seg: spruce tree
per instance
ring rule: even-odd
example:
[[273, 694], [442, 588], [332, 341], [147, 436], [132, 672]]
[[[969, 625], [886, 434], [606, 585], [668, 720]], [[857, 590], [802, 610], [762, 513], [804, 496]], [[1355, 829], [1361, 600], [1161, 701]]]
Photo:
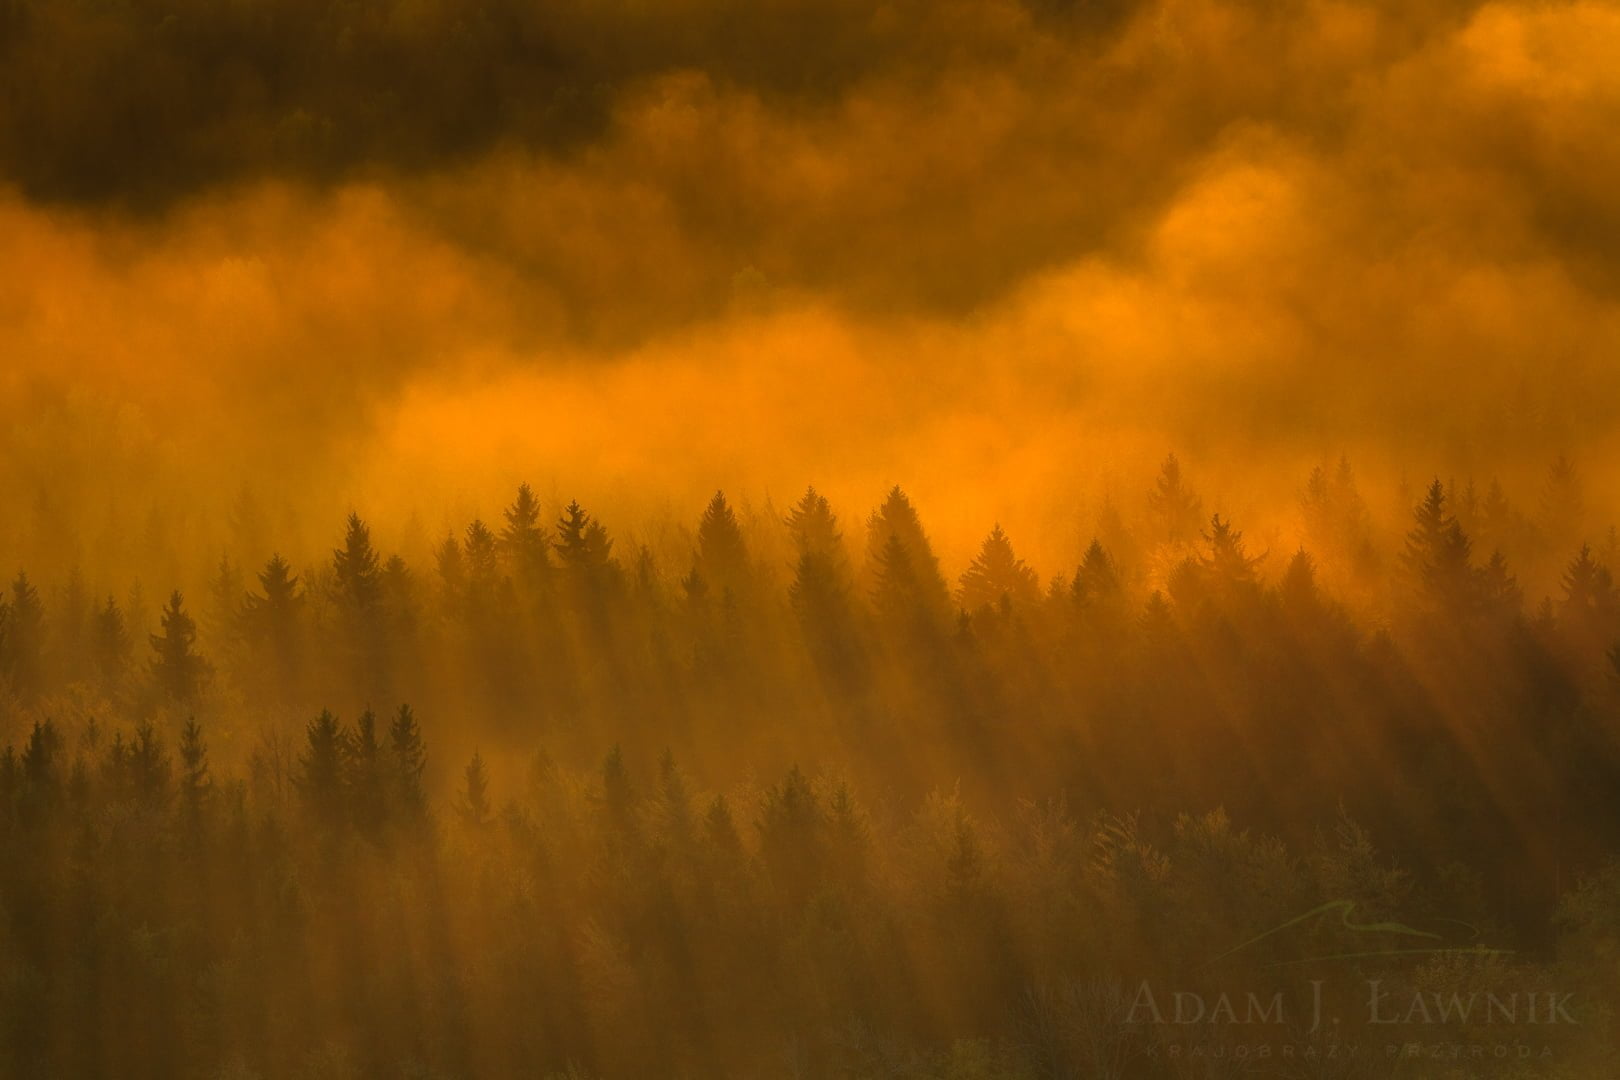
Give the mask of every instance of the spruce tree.
[[1477, 596], [1475, 573], [1470, 563], [1471, 543], [1447, 508], [1444, 485], [1436, 477], [1414, 512], [1414, 526], [1407, 535], [1403, 561], [1409, 580], [1434, 612], [1460, 618], [1471, 613]]
[[7, 610], [0, 662], [13, 691], [24, 701], [32, 700], [44, 689], [45, 669], [45, 617], [43, 605], [37, 590], [30, 582], [25, 572], [19, 572], [12, 585], [10, 602]]
[[748, 575], [748, 557], [745, 543], [734, 513], [722, 493], [717, 491], [708, 504], [699, 522], [694, 570], [720, 594], [728, 590], [736, 597], [746, 590]]
[[1016, 554], [1001, 525], [997, 522], [982, 544], [979, 552], [959, 579], [958, 604], [962, 609], [971, 613], [985, 607], [998, 608], [1006, 602], [1026, 610], [1035, 606], [1040, 596], [1037, 576]]
[[420, 820], [426, 813], [426, 799], [422, 780], [426, 762], [426, 752], [420, 729], [409, 705], [402, 704], [390, 724], [389, 743], [392, 780], [391, 788], [393, 804], [401, 820], [408, 823]]
[[572, 501], [566, 508], [557, 525], [557, 538], [554, 545], [559, 557], [560, 568], [571, 586], [583, 597], [599, 599], [613, 581], [618, 568], [611, 556], [612, 542], [603, 526], [586, 513], [577, 501]]
[[1210, 529], [1201, 535], [1209, 549], [1199, 562], [1215, 587], [1228, 593], [1253, 586], [1256, 582], [1256, 567], [1264, 559], [1264, 555], [1249, 557], [1243, 542], [1243, 534], [1217, 513], [1212, 516]]
[[358, 718], [351, 741], [348, 759], [346, 784], [355, 823], [364, 834], [375, 836], [381, 829], [386, 816], [387, 782], [374, 712], [367, 707]]
[[946, 625], [953, 611], [949, 591], [935, 555], [914, 506], [904, 492], [896, 485], [868, 520], [865, 573], [868, 587], [881, 608], [904, 609], [920, 624]]
[[369, 527], [355, 512], [351, 512], [347, 520], [343, 546], [333, 550], [334, 582], [339, 600], [352, 612], [363, 615], [374, 611], [380, 600], [380, 559], [373, 546]]
[[129, 745], [127, 767], [132, 793], [137, 803], [146, 808], [154, 810], [164, 807], [170, 800], [171, 763], [158, 738], [151, 720], [145, 720], [136, 726], [135, 734]]
[[495, 591], [499, 573], [498, 546], [496, 537], [481, 520], [475, 519], [465, 531], [464, 550], [469, 597], [477, 604], [488, 604]]
[[302, 657], [302, 616], [305, 604], [298, 577], [279, 553], [275, 553], [257, 575], [259, 593], [248, 592], [243, 599], [239, 621], [250, 651], [264, 669], [262, 681], [281, 695], [285, 695], [299, 680]]
[[347, 815], [347, 795], [345, 785], [352, 738], [329, 710], [323, 710], [306, 728], [305, 739], [306, 745], [299, 758], [299, 771], [295, 781], [302, 797], [306, 812], [323, 828], [332, 829], [345, 822]]
[[1173, 544], [1187, 542], [1196, 537], [1202, 502], [1186, 485], [1178, 458], [1172, 452], [1163, 463], [1153, 489], [1148, 493], [1148, 505], [1158, 522], [1161, 539]]
[[1099, 539], [1094, 538], [1089, 545], [1075, 574], [1071, 587], [1071, 596], [1076, 605], [1083, 610], [1100, 610], [1114, 604], [1119, 600], [1122, 589], [1117, 569]]
[[149, 667], [158, 688], [169, 700], [182, 705], [194, 704], [210, 672], [209, 664], [195, 652], [196, 628], [194, 620], [184, 611], [182, 593], [175, 589], [161, 615], [161, 633], [149, 636], [154, 655]]
[[438, 577], [440, 602], [443, 613], [450, 617], [459, 618], [465, 605], [467, 594], [467, 569], [462, 546], [455, 534], [451, 531], [436, 548], [434, 553], [435, 565]]
[[515, 578], [526, 588], [534, 588], [546, 582], [551, 570], [550, 548], [540, 521], [540, 504], [529, 485], [525, 483], [518, 488], [514, 501], [503, 513], [505, 524], [499, 535], [499, 548]]
[[853, 689], [864, 673], [851, 595], [852, 585], [850, 568], [837, 521], [826, 499], [810, 487], [789, 514], [786, 523], [797, 554], [793, 578], [788, 590], [790, 602], [811, 651], [823, 675], [846, 689]]
[[339, 657], [347, 663], [349, 678], [362, 695], [386, 693], [389, 670], [389, 629], [384, 593], [384, 575], [380, 557], [373, 545], [370, 529], [357, 513], [351, 513], [347, 522], [343, 546], [333, 551], [331, 586], [339, 620]]
[[203, 808], [212, 790], [212, 784], [207, 757], [207, 746], [203, 738], [200, 726], [194, 717], [188, 719], [182, 730], [179, 747], [181, 760], [180, 793], [182, 807], [188, 822], [194, 826], [200, 821]]
[[463, 772], [463, 785], [458, 799], [457, 810], [463, 821], [474, 828], [482, 828], [490, 819], [491, 809], [488, 793], [488, 776], [481, 754], [476, 752]]
[[122, 612], [113, 596], [109, 595], [104, 606], [98, 610], [92, 621], [90, 650], [92, 666], [104, 690], [109, 690], [118, 685], [124, 674], [131, 649], [131, 643]]

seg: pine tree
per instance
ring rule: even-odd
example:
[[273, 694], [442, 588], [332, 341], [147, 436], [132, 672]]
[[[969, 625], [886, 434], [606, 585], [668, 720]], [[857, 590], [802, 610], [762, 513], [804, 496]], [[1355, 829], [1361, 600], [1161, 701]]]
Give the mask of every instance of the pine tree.
[[1563, 574], [1561, 581], [1564, 596], [1559, 608], [1558, 620], [1565, 625], [1576, 640], [1586, 646], [1608, 646], [1620, 628], [1620, 594], [1609, 570], [1594, 558], [1589, 545], [1583, 544]]
[[1319, 607], [1320, 597], [1316, 581], [1315, 561], [1302, 546], [1291, 558], [1285, 570], [1279, 589], [1285, 607], [1292, 612], [1299, 613], [1313, 612]]
[[602, 805], [607, 822], [616, 833], [628, 833], [634, 824], [635, 794], [620, 746], [616, 743], [604, 760], [602, 767]]
[[7, 612], [0, 663], [14, 693], [27, 702], [35, 697], [44, 689], [45, 669], [45, 618], [43, 605], [37, 590], [29, 581], [25, 572], [19, 572], [13, 583], [11, 599]]
[[905, 621], [917, 615], [915, 604], [918, 591], [915, 573], [908, 550], [899, 536], [891, 533], [887, 537], [875, 560], [873, 604], [880, 617], [891, 622]]
[[1217, 513], [1212, 516], [1210, 530], [1201, 535], [1208, 546], [1208, 554], [1201, 557], [1200, 563], [1215, 587], [1230, 593], [1234, 591], [1255, 585], [1255, 569], [1265, 555], [1250, 557], [1246, 552], [1241, 531], [1233, 529], [1230, 522], [1225, 520]]
[[1513, 620], [1522, 613], [1523, 590], [1509, 569], [1505, 558], [1500, 551], [1493, 551], [1489, 559], [1477, 572], [1475, 583], [1475, 597], [1481, 613], [1488, 619], [1500, 622]]
[[897, 485], [867, 521], [866, 580], [879, 609], [891, 615], [901, 614], [920, 625], [949, 623], [954, 609], [946, 582], [914, 506]]
[[1499, 481], [1493, 478], [1482, 501], [1478, 516], [1480, 524], [1480, 537], [1486, 543], [1494, 547], [1507, 546], [1521, 531], [1518, 520]]
[[419, 821], [425, 815], [426, 801], [422, 780], [426, 762], [426, 753], [419, 727], [409, 706], [402, 704], [390, 724], [389, 743], [393, 782], [391, 786], [395, 806], [401, 819], [407, 822]]
[[171, 764], [158, 739], [153, 725], [149, 719], [137, 725], [134, 738], [129, 745], [127, 764], [132, 793], [138, 804], [148, 809], [155, 810], [164, 807], [170, 799]]
[[1154, 487], [1148, 494], [1148, 506], [1158, 521], [1161, 538], [1173, 544], [1189, 541], [1196, 535], [1202, 505], [1200, 500], [1185, 484], [1179, 460], [1172, 452], [1164, 461]]
[[723, 795], [716, 795], [704, 815], [703, 826], [704, 841], [711, 858], [721, 865], [731, 865], [741, 860], [742, 854], [741, 840], [728, 804]]
[[1415, 524], [1407, 536], [1403, 562], [1408, 574], [1432, 608], [1440, 613], [1460, 617], [1471, 613], [1477, 594], [1474, 572], [1470, 564], [1471, 544], [1459, 525], [1447, 511], [1444, 485], [1436, 477], [1414, 513]]
[[551, 570], [550, 547], [540, 523], [540, 504], [529, 485], [525, 483], [518, 488], [514, 502], [503, 512], [505, 523], [499, 537], [499, 547], [516, 579], [527, 588], [533, 589], [547, 581]]
[[182, 730], [180, 743], [181, 767], [180, 789], [181, 803], [187, 820], [194, 828], [200, 821], [203, 808], [212, 790], [212, 784], [207, 757], [207, 747], [202, 736], [201, 729], [194, 717], [188, 719]]
[[633, 586], [635, 594], [647, 610], [657, 611], [664, 604], [663, 589], [655, 557], [647, 544], [643, 543], [638, 547], [633, 576]]
[[368, 614], [375, 610], [380, 600], [380, 558], [373, 546], [369, 527], [355, 512], [351, 512], [347, 520], [343, 546], [333, 550], [334, 583], [339, 601], [353, 613]]
[[957, 595], [959, 606], [970, 613], [985, 607], [996, 608], [1008, 602], [1025, 609], [1034, 608], [1040, 597], [1037, 575], [1015, 554], [1009, 539], [997, 522], [968, 568], [961, 576]]
[[1586, 509], [1581, 480], [1573, 463], [1565, 455], [1560, 455], [1550, 467], [1541, 495], [1539, 524], [1545, 541], [1551, 546], [1580, 537], [1585, 524]]
[[746, 590], [749, 572], [746, 546], [735, 516], [723, 493], [717, 491], [707, 506], [699, 522], [694, 570], [720, 593], [729, 590], [735, 597]]
[[1148, 597], [1139, 620], [1140, 632], [1147, 645], [1154, 649], [1162, 651], [1174, 645], [1178, 637], [1178, 629], [1171, 606], [1161, 591], [1155, 589]]
[[1581, 548], [1564, 572], [1561, 582], [1564, 593], [1560, 617], [1571, 621], [1584, 623], [1592, 619], [1603, 619], [1612, 617], [1620, 606], [1620, 599], [1610, 572], [1593, 557], [1590, 545], [1582, 544]]
[[330, 711], [324, 710], [306, 727], [306, 745], [299, 759], [299, 772], [295, 780], [307, 811], [322, 827], [333, 828], [345, 821], [347, 808], [345, 782], [352, 738]]
[[92, 615], [90, 608], [91, 603], [83, 574], [79, 566], [75, 563], [54, 607], [56, 612], [53, 622], [53, 646], [48, 650], [55, 658], [59, 676], [70, 682], [80, 681], [90, 672], [88, 642], [89, 625]]
[[976, 828], [959, 801], [955, 804], [951, 838], [946, 856], [945, 875], [947, 896], [956, 903], [968, 902], [980, 893], [985, 870], [985, 858]]
[[466, 528], [464, 548], [469, 596], [476, 603], [487, 604], [493, 595], [499, 575], [498, 549], [496, 537], [481, 520], [476, 519]]
[[793, 579], [789, 587], [789, 600], [811, 651], [824, 676], [845, 689], [854, 689], [862, 680], [864, 672], [851, 597], [851, 573], [837, 521], [826, 499], [810, 487], [789, 514], [786, 523], [797, 554]]
[[389, 625], [384, 603], [384, 577], [380, 558], [372, 543], [370, 529], [357, 513], [351, 513], [347, 522], [343, 546], [333, 551], [331, 587], [338, 614], [339, 632], [337, 658], [348, 668], [348, 675], [356, 689], [365, 695], [386, 693], [389, 669]]
[[693, 827], [691, 802], [685, 778], [675, 760], [672, 752], [666, 749], [661, 757], [659, 767], [659, 798], [658, 809], [662, 835], [665, 842], [679, 849], [687, 848], [692, 838]]
[[475, 828], [482, 828], [489, 820], [491, 809], [488, 794], [488, 777], [481, 755], [476, 751], [463, 773], [463, 786], [458, 799], [457, 810], [463, 821]]
[[123, 676], [131, 648], [131, 644], [122, 613], [113, 597], [109, 595], [105, 604], [94, 616], [91, 633], [91, 663], [104, 689], [116, 686]]
[[239, 628], [240, 602], [243, 594], [241, 570], [227, 555], [222, 555], [208, 584], [207, 604], [204, 616], [209, 641], [216, 649], [237, 639]]
[[1358, 574], [1364, 575], [1372, 570], [1376, 561], [1373, 549], [1370, 513], [1357, 488], [1349, 459], [1342, 456], [1332, 474], [1323, 466], [1313, 467], [1301, 499], [1301, 504], [1307, 540], [1313, 548], [1339, 561]]
[[435, 563], [438, 576], [442, 610], [448, 615], [459, 617], [465, 605], [467, 594], [467, 571], [462, 545], [452, 531], [435, 550]]
[[808, 553], [827, 558], [843, 558], [844, 554], [842, 535], [827, 499], [810, 486], [788, 514], [786, 524], [797, 553], [801, 556]]
[[367, 707], [358, 719], [351, 741], [347, 764], [347, 785], [355, 823], [364, 834], [375, 836], [382, 827], [386, 811], [386, 779], [374, 712]]
[[789, 898], [801, 900], [820, 875], [824, 852], [825, 815], [807, 777], [795, 765], [783, 780], [765, 793], [757, 826], [760, 836], [760, 853], [774, 882]]
[[1117, 569], [1099, 539], [1093, 538], [1076, 571], [1071, 587], [1071, 598], [1082, 611], [1102, 611], [1114, 608], [1122, 599], [1122, 586]]
[[402, 556], [396, 553], [390, 556], [383, 564], [380, 574], [380, 610], [385, 640], [395, 648], [404, 649], [408, 646], [417, 622], [418, 610], [415, 578]]
[[210, 673], [209, 664], [195, 652], [196, 624], [183, 608], [183, 598], [180, 590], [174, 590], [161, 616], [161, 634], [149, 636], [154, 655], [150, 665], [151, 672], [159, 689], [169, 700], [184, 705], [193, 704]]
[[20, 818], [29, 823], [41, 822], [53, 811], [60, 799], [63, 780], [59, 758], [63, 749], [63, 740], [60, 732], [50, 718], [34, 721], [28, 741], [21, 757], [19, 770], [21, 790], [18, 809]]
[[586, 513], [577, 501], [572, 501], [566, 508], [557, 525], [558, 538], [554, 543], [563, 575], [576, 592], [588, 598], [600, 599], [614, 581], [617, 573], [617, 565], [611, 557], [612, 542], [603, 526]]
[[257, 575], [260, 592], [245, 594], [242, 604], [239, 621], [250, 650], [268, 668], [269, 684], [283, 695], [295, 684], [300, 673], [302, 646], [302, 616], [306, 600], [299, 589], [299, 580], [279, 553], [275, 553]]
[[865, 881], [867, 856], [870, 842], [870, 830], [848, 784], [841, 781], [834, 790], [828, 802], [826, 818], [826, 845], [831, 876], [848, 888], [859, 889]]

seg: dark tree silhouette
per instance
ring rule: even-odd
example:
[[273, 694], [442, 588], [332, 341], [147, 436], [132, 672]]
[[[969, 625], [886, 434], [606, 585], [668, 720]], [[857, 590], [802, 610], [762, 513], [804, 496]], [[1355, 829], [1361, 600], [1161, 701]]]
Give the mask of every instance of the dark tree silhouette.
[[1156, 520], [1161, 538], [1173, 544], [1192, 541], [1197, 534], [1202, 506], [1201, 500], [1186, 486], [1178, 458], [1172, 452], [1164, 461], [1154, 487], [1148, 494], [1148, 506]]
[[392, 800], [400, 819], [407, 823], [419, 821], [426, 813], [426, 799], [422, 780], [426, 762], [426, 751], [421, 733], [410, 706], [402, 704], [390, 724], [389, 735], [390, 762], [392, 773]]
[[182, 593], [174, 589], [161, 615], [160, 623], [161, 633], [149, 636], [154, 656], [150, 664], [151, 673], [159, 690], [167, 699], [182, 705], [194, 704], [211, 671], [210, 665], [195, 651], [197, 628], [193, 619], [184, 611]]
[[1264, 560], [1264, 555], [1250, 557], [1246, 551], [1241, 531], [1233, 529], [1230, 522], [1224, 519], [1218, 513], [1212, 516], [1209, 532], [1201, 534], [1209, 549], [1199, 560], [1216, 588], [1228, 593], [1241, 589], [1252, 588], [1256, 583], [1256, 567]]
[[348, 821], [346, 779], [351, 749], [352, 737], [331, 712], [324, 709], [306, 728], [305, 737], [306, 745], [299, 759], [299, 772], [295, 781], [302, 796], [305, 808], [313, 820], [329, 829]]
[[1447, 508], [1445, 488], [1437, 477], [1414, 512], [1415, 525], [1407, 536], [1403, 559], [1404, 567], [1417, 586], [1419, 595], [1436, 613], [1462, 618], [1468, 614], [1476, 595], [1474, 573], [1470, 560], [1471, 543]]
[[369, 527], [356, 512], [351, 512], [347, 520], [343, 546], [333, 550], [334, 583], [339, 600], [352, 612], [362, 614], [371, 613], [380, 601], [380, 559], [373, 546]]
[[542, 587], [549, 578], [551, 569], [550, 546], [540, 522], [541, 507], [529, 485], [525, 483], [518, 488], [514, 501], [503, 513], [505, 524], [499, 536], [499, 547], [516, 579], [531, 589]]
[[367, 707], [358, 718], [350, 741], [345, 784], [354, 822], [361, 832], [372, 837], [379, 835], [387, 815], [388, 777], [377, 730], [375, 713]]
[[603, 526], [586, 513], [577, 501], [572, 501], [566, 508], [557, 525], [558, 538], [554, 543], [563, 576], [577, 597], [587, 602], [588, 606], [598, 607], [616, 581], [618, 567], [611, 554], [612, 542]]
[[997, 607], [1006, 602], [1026, 610], [1034, 607], [1040, 598], [1038, 579], [1034, 571], [1018, 558], [998, 522], [983, 542], [980, 550], [961, 577], [957, 597], [960, 607], [970, 612], [986, 607]]
[[207, 755], [207, 747], [196, 719], [190, 717], [183, 726], [179, 745], [181, 762], [180, 791], [181, 804], [189, 825], [194, 829], [200, 825], [206, 801], [213, 791]]
[[38, 592], [24, 572], [19, 572], [12, 585], [10, 601], [4, 612], [4, 633], [0, 640], [0, 665], [14, 693], [26, 701], [35, 698], [44, 686], [46, 632], [44, 608]]
[[91, 649], [92, 665], [103, 686], [109, 688], [116, 686], [121, 681], [131, 650], [131, 643], [122, 613], [113, 597], [109, 595], [105, 604], [94, 616], [91, 634]]
[[1089, 545], [1075, 573], [1071, 586], [1071, 599], [1081, 610], [1099, 610], [1115, 606], [1122, 600], [1123, 588], [1117, 568], [1099, 539], [1094, 538]]
[[879, 598], [878, 608], [892, 613], [905, 612], [911, 619], [947, 623], [953, 611], [948, 589], [935, 555], [910, 498], [896, 485], [868, 520], [866, 578], [873, 595]]
[[706, 507], [698, 526], [693, 572], [719, 594], [729, 591], [735, 598], [744, 593], [748, 584], [749, 566], [746, 546], [735, 516], [723, 493], [717, 491]]
[[276, 552], [258, 574], [259, 592], [246, 594], [242, 602], [239, 622], [250, 651], [267, 670], [268, 677], [259, 681], [261, 692], [283, 695], [299, 682], [302, 662], [304, 597], [298, 579], [285, 559]]
[[488, 823], [491, 813], [491, 805], [489, 800], [487, 772], [481, 754], [475, 753], [464, 770], [462, 787], [457, 806], [458, 814], [466, 824], [475, 828], [481, 828]]
[[865, 669], [861, 645], [856, 636], [852, 574], [837, 521], [827, 500], [811, 487], [789, 513], [786, 522], [797, 556], [787, 595], [811, 651], [825, 678], [846, 691], [854, 690], [863, 681]]

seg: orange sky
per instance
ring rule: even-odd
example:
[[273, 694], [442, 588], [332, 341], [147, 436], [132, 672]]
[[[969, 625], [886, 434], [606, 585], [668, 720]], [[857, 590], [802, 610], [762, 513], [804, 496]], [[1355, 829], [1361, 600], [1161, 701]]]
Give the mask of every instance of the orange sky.
[[[23, 558], [109, 558], [155, 519], [199, 549], [218, 542], [244, 485], [274, 511], [274, 526], [314, 550], [350, 504], [398, 528], [414, 513], [429, 531], [495, 507], [524, 478], [559, 502], [576, 495], [627, 527], [652, 514], [692, 517], [713, 488], [780, 505], [814, 481], [853, 523], [896, 481], [911, 490], [952, 562], [998, 518], [1043, 569], [1067, 564], [1104, 492], [1136, 498], [1166, 450], [1179, 449], [1212, 505], [1276, 530], [1309, 464], [1347, 451], [1373, 476], [1475, 473], [1533, 478], [1564, 451], [1605, 491], [1620, 394], [1620, 216], [1611, 194], [1620, 184], [1620, 11], [1600, 3], [1124, 2], [1090, 22], [1058, 3], [973, 2], [809, 9], [777, 0], [746, 16], [725, 0], [687, 0], [640, 13], [562, 4], [549, 17], [550, 60], [478, 39], [515, 82], [487, 88], [436, 31], [449, 8], [386, 3], [356, 33], [442, 79], [445, 100], [483, 102], [462, 124], [428, 115], [382, 73], [351, 62], [357, 86], [231, 82], [185, 35], [157, 43], [146, 24], [44, 3], [6, 78], [57, 125], [17, 124], [0, 143], [0, 389], [11, 405], [0, 486], [18, 506], [0, 533]], [[163, 74], [118, 128], [92, 110], [91, 76], [65, 58]], [[534, 79], [568, 105], [533, 111]], [[265, 48], [316, 49], [294, 35]]]

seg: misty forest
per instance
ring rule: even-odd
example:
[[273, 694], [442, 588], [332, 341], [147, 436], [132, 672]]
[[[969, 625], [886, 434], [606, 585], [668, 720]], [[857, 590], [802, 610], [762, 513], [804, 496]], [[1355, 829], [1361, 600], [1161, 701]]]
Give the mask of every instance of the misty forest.
[[[786, 510], [741, 511], [718, 492], [692, 523], [670, 522], [676, 558], [621, 542], [579, 502], [546, 508], [525, 484], [506, 507], [445, 534], [425, 562], [406, 562], [357, 513], [334, 525], [331, 554], [295, 566], [255, 535], [264, 560], [197, 568], [191, 593], [17, 574], [2, 609], [6, 739], [0, 762], [1, 1064], [5, 1076], [296, 1077], [648, 1076], [1001, 1078], [1249, 1075], [1255, 1062], [1154, 1052], [1187, 1033], [1124, 1009], [1144, 978], [1231, 979], [1209, 960], [1321, 904], [1353, 901], [1357, 922], [1469, 926], [1488, 951], [1359, 960], [1403, 988], [1503, 978], [1572, 995], [1568, 1031], [1535, 1034], [1535, 1059], [1272, 1062], [1278, 1076], [1612, 1075], [1617, 1057], [1620, 854], [1620, 547], [1561, 458], [1523, 510], [1497, 485], [1435, 481], [1411, 489], [1405, 521], [1379, 528], [1347, 460], [1302, 477], [1295, 548], [1262, 551], [1200, 497], [1173, 455], [1140, 497], [1104, 505], [1072, 568], [1042, 581], [998, 524], [961, 572], [941, 567], [918, 508], [898, 486], [854, 519], [810, 488]], [[1302, 941], [1276, 937], [1227, 963], [1304, 978], [1285, 962]], [[1318, 951], [1335, 926], [1309, 924]]]
[[1620, 0], [0, 0], [0, 1080], [1617, 1080], [1620, 1061]]

